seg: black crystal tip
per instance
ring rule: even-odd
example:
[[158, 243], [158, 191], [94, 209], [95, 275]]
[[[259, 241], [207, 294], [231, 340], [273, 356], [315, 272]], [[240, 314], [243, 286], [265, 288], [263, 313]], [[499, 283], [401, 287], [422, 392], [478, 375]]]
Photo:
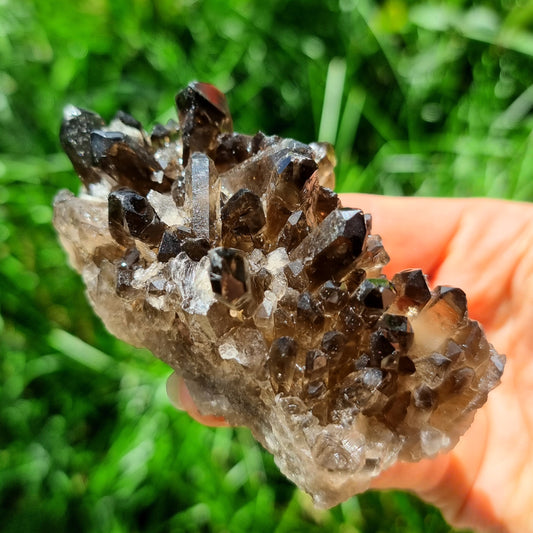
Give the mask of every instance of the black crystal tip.
[[388, 280], [379, 278], [381, 279], [367, 279], [362, 282], [356, 292], [356, 298], [368, 308], [379, 309], [385, 310], [392, 304], [395, 294], [393, 287]]
[[177, 122], [170, 118], [166, 125], [156, 123], [150, 135], [150, 139], [153, 147], [157, 148], [162, 146], [167, 143], [178, 140], [179, 132], [179, 126]]
[[130, 114], [120, 110], [116, 112], [114, 119], [119, 120], [125, 125], [142, 131], [142, 124]]
[[97, 129], [92, 131], [90, 135], [92, 156], [94, 165], [98, 165], [102, 159], [106, 156], [110, 149], [117, 143], [125, 141], [125, 136], [122, 132], [106, 131]]
[[182, 242], [177, 235], [170, 231], [165, 231], [163, 235], [158, 249], [157, 260], [161, 262], [167, 262], [174, 257], [175, 257], [181, 252], [182, 248]]

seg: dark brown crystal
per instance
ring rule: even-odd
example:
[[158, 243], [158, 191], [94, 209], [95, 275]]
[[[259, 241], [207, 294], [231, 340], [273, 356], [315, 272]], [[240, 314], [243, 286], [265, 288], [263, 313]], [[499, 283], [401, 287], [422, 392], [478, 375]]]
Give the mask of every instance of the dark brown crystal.
[[270, 374], [270, 381], [275, 392], [288, 393], [292, 382], [298, 348], [296, 341], [292, 337], [284, 336], [273, 341], [268, 356], [267, 362]]
[[87, 186], [100, 181], [101, 176], [93, 165], [91, 143], [91, 132], [105, 126], [104, 120], [96, 113], [72, 106], [66, 106], [64, 114], [64, 119], [61, 126], [60, 135], [60, 141], [63, 149], [71, 161], [82, 182]]
[[410, 323], [408, 317], [401, 315], [396, 315], [384, 313], [377, 324], [378, 329], [383, 335], [393, 346], [395, 350], [399, 350], [405, 352], [410, 348], [413, 342], [414, 336], [411, 324]]
[[319, 176], [318, 172], [314, 172], [305, 183], [304, 189], [302, 194], [303, 204], [309, 226], [314, 227], [320, 224], [329, 213], [336, 209], [341, 207], [340, 201], [336, 193], [332, 190], [319, 184]]
[[433, 408], [437, 400], [437, 393], [426, 385], [421, 385], [414, 390], [413, 396], [413, 400], [415, 407], [419, 408], [424, 410]]
[[253, 237], [262, 229], [265, 224], [265, 216], [260, 198], [249, 190], [245, 189], [241, 189], [228, 199], [221, 210], [222, 233], [225, 237], [224, 242], [224, 246], [234, 246], [241, 242], [246, 242], [253, 250]]
[[136, 264], [138, 263], [140, 256], [138, 250], [134, 248], [128, 250], [124, 256], [119, 262], [116, 272], [116, 291], [119, 296], [124, 297], [131, 297], [135, 292], [132, 287], [133, 276]]
[[183, 243], [177, 236], [174, 232], [170, 231], [165, 231], [160, 242], [157, 256], [157, 260], [161, 262], [168, 262], [171, 258], [175, 257], [182, 251], [182, 247]]
[[93, 130], [90, 135], [93, 163], [110, 177], [116, 185], [130, 188], [142, 195], [146, 195], [150, 190], [167, 191], [170, 187], [170, 182], [165, 179], [160, 183], [151, 179], [156, 172], [161, 172], [162, 168], [150, 152], [142, 145], [136, 144], [123, 133], [103, 130]]
[[319, 303], [318, 303], [308, 291], [301, 294], [298, 300], [297, 307], [297, 325], [305, 329], [312, 328], [322, 328], [324, 321], [324, 315]]
[[281, 230], [278, 238], [277, 245], [285, 248], [289, 252], [297, 246], [309, 232], [309, 227], [306, 221], [305, 216], [302, 210], [299, 210], [292, 213], [288, 218], [285, 224]]
[[254, 149], [253, 142], [253, 138], [249, 136], [236, 133], [224, 133], [219, 135], [217, 140], [218, 145], [214, 154], [213, 159], [218, 171], [222, 172], [226, 171], [250, 157], [254, 153], [258, 151]]
[[210, 243], [208, 239], [204, 238], [186, 238], [182, 243], [182, 249], [193, 261], [197, 262], [207, 255], [210, 249]]
[[165, 229], [165, 227], [146, 198], [129, 189], [118, 189], [110, 194], [108, 198], [109, 230], [114, 239], [119, 243], [125, 246], [131, 243], [131, 239], [135, 238], [152, 245], [159, 243]]
[[396, 274], [393, 278], [392, 282], [398, 294], [398, 304], [402, 310], [412, 306], [422, 307], [431, 299], [431, 294], [424, 275], [420, 269], [406, 270]]
[[245, 260], [240, 251], [235, 249], [227, 248], [215, 248], [209, 252], [210, 264], [210, 279], [213, 292], [218, 295], [225, 301], [232, 305], [237, 305], [249, 291], [250, 285], [249, 275]]
[[330, 279], [341, 279], [348, 269], [352, 268], [355, 260], [362, 250], [366, 233], [366, 227], [363, 212], [358, 209], [337, 209], [328, 215], [319, 226], [314, 229], [291, 253], [290, 257], [294, 259], [301, 259], [304, 263], [308, 275], [318, 280], [323, 281]]

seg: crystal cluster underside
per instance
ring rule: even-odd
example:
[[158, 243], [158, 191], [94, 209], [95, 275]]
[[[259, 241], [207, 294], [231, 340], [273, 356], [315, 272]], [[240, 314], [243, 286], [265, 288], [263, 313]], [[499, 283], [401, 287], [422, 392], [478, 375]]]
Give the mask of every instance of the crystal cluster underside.
[[192, 83], [176, 97], [180, 123], [157, 124], [149, 135], [133, 117], [120, 111], [108, 125], [98, 114], [68, 105], [61, 129], [61, 143], [84, 185], [79, 197], [62, 190], [55, 200], [55, 226], [75, 268], [82, 274], [90, 301], [110, 331], [131, 344], [146, 347], [182, 375], [202, 413], [224, 416], [231, 424], [246, 425], [273, 455], [284, 474], [313, 496], [318, 506], [331, 506], [366, 488], [372, 478], [398, 460], [416, 461], [454, 446], [501, 377], [505, 359], [488, 343], [478, 323], [468, 318], [465, 294], [460, 289], [442, 286], [430, 291], [421, 270], [402, 271], [388, 281], [380, 271], [389, 260], [379, 236], [371, 233], [371, 216], [356, 208], [343, 208], [334, 191], [334, 155], [330, 146], [320, 143], [306, 144], [260, 133], [253, 136], [234, 133], [225, 96], [209, 84]]

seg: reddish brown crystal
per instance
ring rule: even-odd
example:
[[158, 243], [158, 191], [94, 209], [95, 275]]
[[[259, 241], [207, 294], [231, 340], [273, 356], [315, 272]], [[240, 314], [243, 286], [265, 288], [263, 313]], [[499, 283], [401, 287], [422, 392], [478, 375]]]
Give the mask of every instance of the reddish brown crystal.
[[179, 112], [180, 125], [183, 138], [183, 165], [188, 163], [189, 155], [196, 151], [205, 153], [210, 156], [216, 153], [217, 145], [217, 137], [220, 133], [232, 131], [232, 121], [225, 95], [211, 85], [194, 81], [176, 96], [176, 102]]

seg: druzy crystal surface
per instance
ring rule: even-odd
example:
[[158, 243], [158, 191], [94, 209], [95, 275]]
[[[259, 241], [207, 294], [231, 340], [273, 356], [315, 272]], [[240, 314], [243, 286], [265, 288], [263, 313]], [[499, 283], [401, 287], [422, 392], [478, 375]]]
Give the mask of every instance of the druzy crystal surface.
[[333, 190], [335, 158], [331, 146], [319, 143], [306, 144], [261, 133], [252, 136], [235, 133], [225, 96], [210, 84], [192, 83], [176, 97], [180, 123], [157, 124], [149, 135], [133, 117], [120, 111], [108, 125], [98, 114], [68, 105], [60, 133], [61, 143], [84, 185], [79, 197], [62, 190], [55, 200], [55, 227], [74, 267], [82, 274], [92, 306], [112, 333], [134, 345], [146, 347], [182, 375], [201, 412], [224, 416], [231, 424], [248, 426], [288, 477], [313, 496], [318, 506], [331, 506], [366, 488], [372, 478], [398, 460], [416, 461], [454, 446], [501, 377], [505, 359], [488, 343], [479, 324], [468, 318], [465, 293], [460, 289], [440, 286], [431, 291], [421, 270], [407, 270], [387, 280], [380, 271], [389, 259], [379, 236], [371, 233], [371, 216], [355, 208], [344, 208]]

